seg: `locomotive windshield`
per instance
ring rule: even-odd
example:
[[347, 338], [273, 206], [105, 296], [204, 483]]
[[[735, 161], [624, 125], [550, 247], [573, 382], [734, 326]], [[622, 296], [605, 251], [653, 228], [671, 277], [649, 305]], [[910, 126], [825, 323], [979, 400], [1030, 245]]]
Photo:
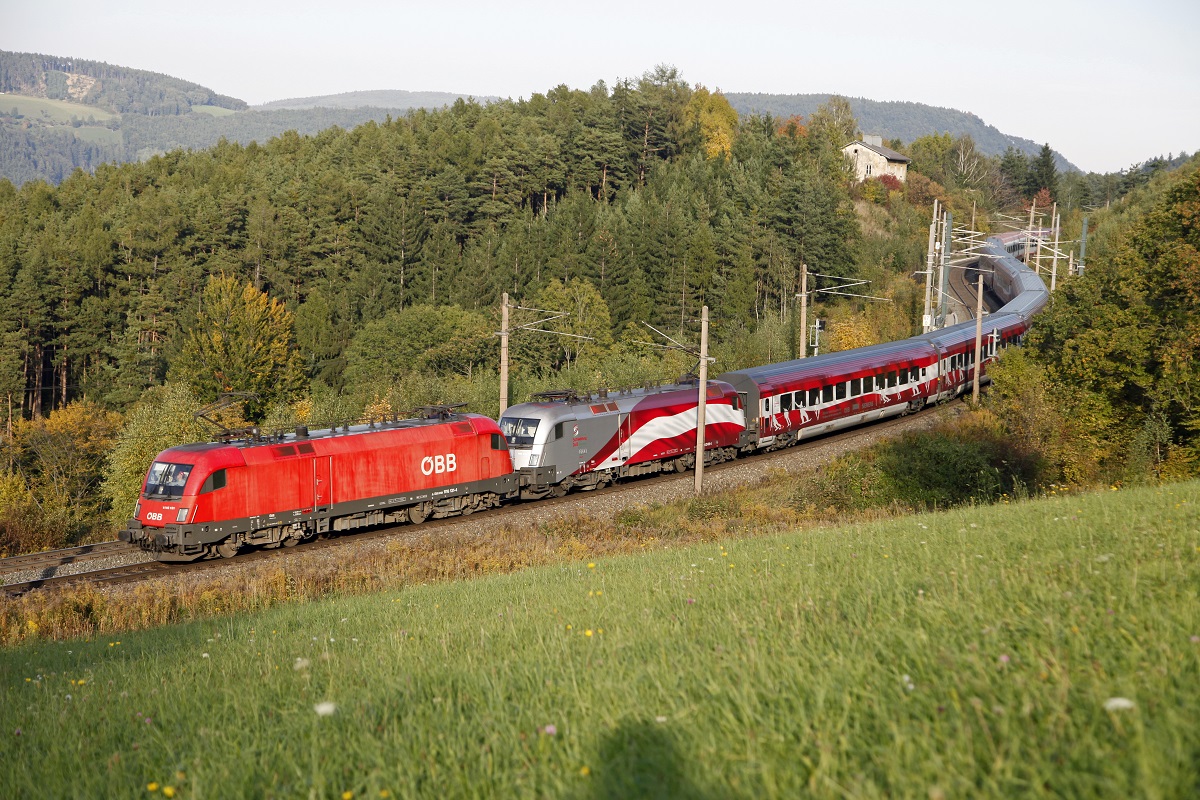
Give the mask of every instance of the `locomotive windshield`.
[[501, 418], [500, 426], [509, 446], [527, 446], [532, 445], [539, 423], [539, 419], [529, 418]]
[[171, 463], [167, 462], [154, 462], [149, 472], [144, 489], [143, 496], [149, 499], [156, 499], [177, 500], [181, 498], [193, 465]]

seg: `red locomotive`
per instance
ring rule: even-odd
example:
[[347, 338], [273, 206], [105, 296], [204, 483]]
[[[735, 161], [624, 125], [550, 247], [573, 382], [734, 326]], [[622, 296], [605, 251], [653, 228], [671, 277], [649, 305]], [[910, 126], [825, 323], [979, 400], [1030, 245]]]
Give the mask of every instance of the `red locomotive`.
[[118, 538], [154, 552], [160, 560], [190, 560], [213, 555], [232, 557], [244, 546], [291, 546], [319, 534], [405, 520], [416, 522], [489, 508], [518, 493], [518, 485], [505, 440], [495, 422], [485, 416], [441, 412], [428, 419], [395, 420], [309, 432], [302, 427], [287, 435], [174, 447], [160, 453], [148, 473], [134, 516]]

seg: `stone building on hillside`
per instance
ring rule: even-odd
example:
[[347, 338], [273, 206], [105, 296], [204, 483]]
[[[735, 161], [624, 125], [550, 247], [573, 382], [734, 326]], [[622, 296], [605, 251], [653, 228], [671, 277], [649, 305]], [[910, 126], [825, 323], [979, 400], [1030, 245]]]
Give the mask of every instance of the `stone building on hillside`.
[[854, 167], [857, 181], [861, 182], [869, 178], [878, 178], [884, 175], [892, 175], [902, 182], [906, 180], [907, 166], [911, 159], [884, 146], [880, 136], [864, 135], [862, 141], [855, 141], [841, 148], [844, 154]]

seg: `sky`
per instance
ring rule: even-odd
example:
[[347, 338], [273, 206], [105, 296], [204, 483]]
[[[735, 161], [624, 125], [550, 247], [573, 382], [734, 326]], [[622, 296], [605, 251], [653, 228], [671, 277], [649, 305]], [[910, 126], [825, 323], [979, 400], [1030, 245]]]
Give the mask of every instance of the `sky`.
[[518, 98], [565, 84], [574, 89], [640, 76], [658, 64], [674, 65], [686, 82], [728, 92], [819, 93], [924, 103], [973, 112], [1005, 133], [1048, 143], [1085, 171], [1114, 172], [1152, 157], [1200, 149], [1200, 7], [1196, 0], [1047, 0], [1004, 3], [858, 0], [849, 3], [607, 0], [601, 3], [433, 0], [364, 1], [256, 0], [169, 3], [162, 0], [0, 0], [0, 49], [89, 59], [171, 75], [256, 104], [271, 100], [377, 89], [436, 91]]

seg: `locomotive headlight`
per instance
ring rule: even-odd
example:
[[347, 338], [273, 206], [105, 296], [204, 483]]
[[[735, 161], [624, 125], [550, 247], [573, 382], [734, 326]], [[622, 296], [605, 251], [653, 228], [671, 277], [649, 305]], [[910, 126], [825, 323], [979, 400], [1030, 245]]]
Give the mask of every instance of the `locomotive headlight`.
[[533, 467], [538, 466], [539, 458], [539, 453], [533, 453], [529, 459], [528, 466]]
[[180, 508], [177, 513], [177, 517], [176, 519], [177, 523], [182, 523], [186, 521], [189, 509], [185, 508]]

